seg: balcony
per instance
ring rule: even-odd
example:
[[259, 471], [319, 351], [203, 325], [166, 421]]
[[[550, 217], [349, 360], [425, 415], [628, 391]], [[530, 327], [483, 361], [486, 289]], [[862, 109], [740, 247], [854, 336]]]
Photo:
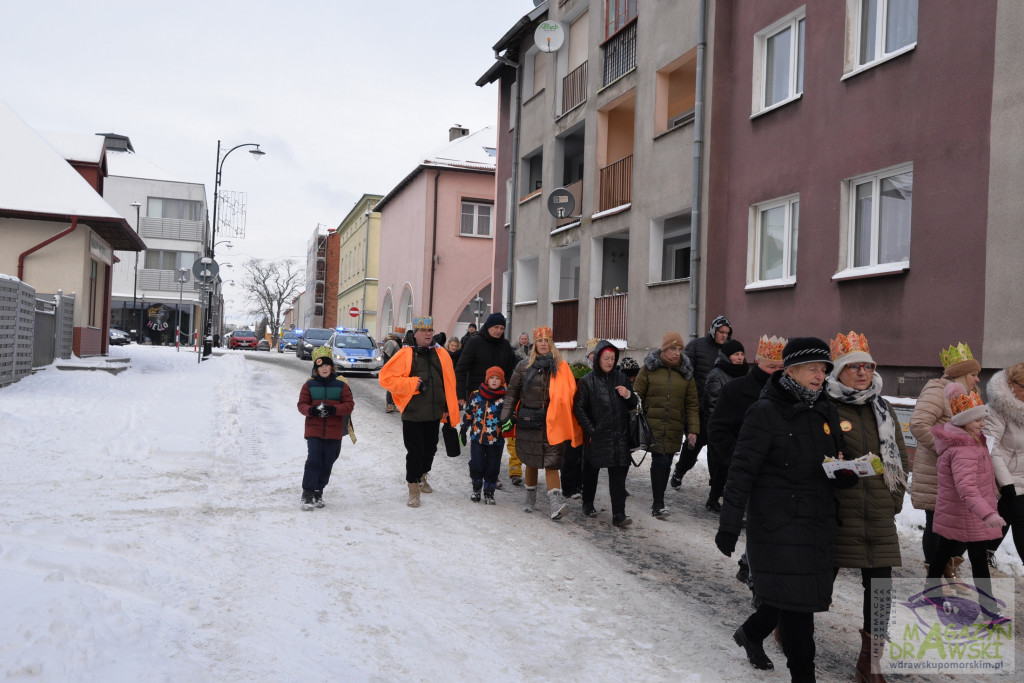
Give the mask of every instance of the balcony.
[[635, 20], [609, 39], [604, 45], [604, 68], [602, 85], [606, 86], [632, 70], [636, 68], [636, 55], [637, 23]]
[[166, 239], [176, 239], [203, 242], [203, 222], [179, 219], [143, 217], [140, 220], [140, 227], [139, 234], [143, 237]]
[[[139, 269], [138, 276], [138, 288], [149, 291], [170, 291], [177, 292], [179, 289], [179, 284], [177, 280], [178, 273], [174, 270], [148, 269]], [[186, 289], [192, 289], [191, 283], [193, 279], [189, 273]]]
[[626, 320], [628, 295], [624, 293], [615, 293], [595, 298], [594, 335], [600, 339], [618, 339], [623, 340], [627, 339]]
[[579, 300], [577, 299], [552, 302], [552, 333], [554, 342], [573, 342], [577, 340]]
[[565, 113], [586, 102], [587, 98], [587, 83], [588, 63], [586, 61], [563, 78], [562, 87], [562, 104], [561, 113]]
[[574, 200], [575, 206], [572, 216], [556, 219], [556, 228], [564, 226], [575, 222], [579, 222], [579, 217], [582, 212], [582, 196], [583, 180], [581, 179], [564, 187], [572, 196]]
[[599, 211], [605, 211], [631, 202], [631, 194], [633, 163], [633, 155], [629, 155], [605, 167], [600, 169], [600, 184]]

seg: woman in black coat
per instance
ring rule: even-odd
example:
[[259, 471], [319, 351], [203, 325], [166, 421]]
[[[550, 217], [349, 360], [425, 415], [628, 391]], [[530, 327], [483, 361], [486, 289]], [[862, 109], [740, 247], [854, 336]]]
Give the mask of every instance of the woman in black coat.
[[837, 411], [822, 390], [826, 376], [832, 367], [828, 344], [817, 338], [791, 339], [783, 350], [784, 370], [770, 377], [759, 400], [747, 412], [736, 443], [725, 489], [716, 546], [729, 557], [734, 550], [746, 511], [747, 550], [756, 597], [761, 600], [757, 611], [734, 634], [734, 640], [747, 651], [748, 658], [756, 668], [772, 668], [761, 643], [778, 623], [783, 648], [793, 681], [814, 681], [813, 613], [829, 609], [832, 597], [837, 511], [833, 485], [856, 485], [857, 477], [852, 473], [840, 480], [829, 480], [822, 466], [824, 458], [840, 459], [843, 446]]
[[619, 350], [608, 341], [601, 340], [595, 349], [592, 364], [594, 370], [579, 381], [574, 400], [573, 411], [589, 442], [584, 444], [583, 511], [588, 516], [596, 516], [594, 502], [600, 469], [608, 468], [609, 490], [612, 506], [613, 524], [618, 527], [628, 526], [632, 520], [625, 513], [625, 482], [631, 462], [629, 439], [629, 411], [637, 406], [637, 397], [630, 389], [630, 382], [624, 373], [616, 367], [619, 356]]
[[506, 321], [501, 313], [491, 313], [479, 331], [463, 343], [461, 354], [455, 366], [457, 393], [460, 405], [469, 399], [471, 394], [483, 383], [488, 369], [496, 366], [502, 368], [506, 376], [510, 378], [518, 362], [514, 351], [504, 335]]

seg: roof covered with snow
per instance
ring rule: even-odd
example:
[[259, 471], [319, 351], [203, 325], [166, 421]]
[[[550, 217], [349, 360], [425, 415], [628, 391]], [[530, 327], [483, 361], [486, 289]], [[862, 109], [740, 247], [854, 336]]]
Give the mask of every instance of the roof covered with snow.
[[123, 150], [107, 149], [108, 176], [156, 180], [183, 183], [191, 182], [182, 179], [140, 157], [135, 153]]
[[86, 134], [51, 131], [38, 131], [41, 136], [68, 161], [73, 161], [100, 164], [103, 157], [104, 141], [102, 137], [92, 134]]

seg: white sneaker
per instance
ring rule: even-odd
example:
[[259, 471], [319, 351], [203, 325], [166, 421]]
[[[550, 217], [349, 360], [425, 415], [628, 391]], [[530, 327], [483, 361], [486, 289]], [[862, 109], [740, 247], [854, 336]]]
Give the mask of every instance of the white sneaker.
[[551, 520], [559, 520], [567, 514], [569, 507], [560, 490], [555, 489], [548, 492], [551, 505]]

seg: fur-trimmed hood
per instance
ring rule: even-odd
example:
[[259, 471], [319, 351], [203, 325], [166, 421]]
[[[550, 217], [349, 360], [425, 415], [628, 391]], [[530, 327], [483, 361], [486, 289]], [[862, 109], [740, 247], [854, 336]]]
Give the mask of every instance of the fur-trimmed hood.
[[948, 449], [952, 447], [966, 447], [979, 445], [972, 436], [964, 429], [949, 422], [939, 425], [933, 425], [930, 430], [935, 438], [936, 452], [940, 455]]
[[999, 371], [991, 378], [987, 385], [988, 407], [1007, 423], [1024, 430], [1024, 402], [1017, 400], [1009, 384], [1005, 371]]
[[665, 365], [661, 358], [661, 353], [660, 349], [654, 349], [644, 358], [644, 365], [650, 373], [662, 367], [677, 371], [687, 380], [692, 379], [694, 372], [693, 367], [689, 358], [684, 354], [680, 354], [680, 361], [678, 365], [674, 366], [669, 366]]

